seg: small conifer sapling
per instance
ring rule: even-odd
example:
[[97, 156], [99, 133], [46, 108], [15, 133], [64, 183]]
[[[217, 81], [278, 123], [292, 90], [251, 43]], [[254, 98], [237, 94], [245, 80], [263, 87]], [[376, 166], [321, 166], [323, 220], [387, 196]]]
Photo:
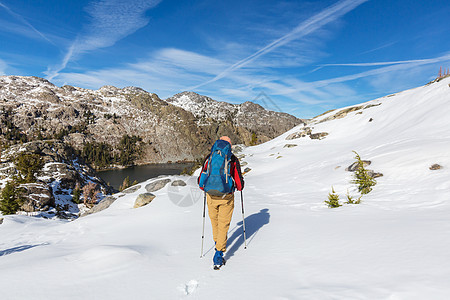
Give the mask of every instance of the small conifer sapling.
[[328, 200], [325, 201], [329, 208], [333, 208], [340, 207], [341, 205], [339, 202], [339, 195], [337, 194], [336, 193], [333, 187], [332, 188], [332, 193], [331, 191], [328, 195]]

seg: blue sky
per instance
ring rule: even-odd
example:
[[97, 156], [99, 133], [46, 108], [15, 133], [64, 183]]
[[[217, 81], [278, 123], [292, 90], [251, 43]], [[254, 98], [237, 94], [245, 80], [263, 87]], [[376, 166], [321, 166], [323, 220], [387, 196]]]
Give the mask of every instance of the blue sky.
[[95, 89], [104, 85], [127, 86], [138, 86], [157, 94], [164, 99], [184, 90], [194, 91], [217, 100], [239, 103], [246, 101], [262, 102], [261, 95], [267, 96], [266, 108], [287, 112], [303, 118], [311, 117], [330, 109], [363, 102], [395, 92], [425, 84], [436, 77], [440, 66], [450, 69], [450, 1], [432, 0], [423, 1], [401, 0], [281, 1], [249, 0], [206, 1], [198, 0], [179, 1], [169, 0], [94, 0], [88, 1], [34, 0], [0, 0], [0, 75], [30, 75], [43, 77], [60, 86], [65, 84]]

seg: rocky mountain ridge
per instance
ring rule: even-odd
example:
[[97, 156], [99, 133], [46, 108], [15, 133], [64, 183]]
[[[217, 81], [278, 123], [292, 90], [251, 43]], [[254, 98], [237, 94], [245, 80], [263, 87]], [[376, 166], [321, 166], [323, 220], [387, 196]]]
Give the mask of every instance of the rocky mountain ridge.
[[[223, 122], [229, 121], [238, 126], [249, 129], [252, 132], [258, 133], [263, 142], [274, 138], [282, 132], [286, 132], [295, 126], [304, 122], [304, 121], [286, 113], [277, 112], [264, 109], [261, 105], [250, 101], [247, 101], [241, 104], [233, 104], [214, 100], [206, 96], [203, 96], [193, 92], [183, 92], [166, 99], [167, 102], [172, 104], [192, 113], [198, 120], [198, 124], [208, 124], [211, 119]], [[258, 119], [258, 123], [253, 121]]]
[[[304, 121], [290, 115], [268, 111], [256, 104], [247, 102], [240, 105], [236, 105], [215, 101], [207, 97], [192, 93], [182, 93], [181, 97], [188, 95], [190, 99], [206, 99], [204, 105], [198, 110], [193, 107], [189, 109], [173, 99], [181, 98], [175, 96], [164, 101], [154, 94], [135, 87], [128, 87], [121, 89], [111, 86], [105, 86], [97, 90], [92, 90], [69, 86], [58, 87], [46, 80], [38, 77], [0, 76], [0, 120], [5, 126], [8, 122], [13, 127], [3, 131], [18, 131], [19, 135], [12, 138], [20, 140], [20, 135], [25, 136], [28, 141], [56, 136], [80, 152], [88, 142], [105, 143], [111, 146], [113, 154], [117, 152], [117, 147], [124, 135], [141, 137], [137, 144], [139, 149], [134, 162], [138, 164], [183, 161], [193, 161], [203, 156], [213, 141], [221, 135], [229, 135], [235, 143], [254, 144], [266, 141], [283, 133]], [[9, 141], [3, 132], [0, 138], [3, 145]]]

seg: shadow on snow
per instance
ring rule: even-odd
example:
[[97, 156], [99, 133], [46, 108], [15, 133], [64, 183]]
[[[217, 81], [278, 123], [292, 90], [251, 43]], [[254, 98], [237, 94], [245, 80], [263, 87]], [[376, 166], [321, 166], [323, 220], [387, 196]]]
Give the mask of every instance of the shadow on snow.
[[[270, 219], [269, 209], [266, 208], [261, 210], [257, 213], [251, 215], [245, 218], [245, 226], [247, 242], [247, 246], [248, 246], [261, 228], [265, 225], [269, 223]], [[225, 259], [230, 259], [234, 254], [244, 243], [244, 239], [243, 222], [241, 221], [235, 226], [239, 226], [228, 239], [227, 244], [232, 246], [226, 252]]]
[[0, 251], [0, 257], [14, 253], [20, 252], [36, 247], [44, 245], [48, 245], [48, 243], [40, 243], [42, 244], [28, 245], [24, 245], [11, 248], [3, 250]]

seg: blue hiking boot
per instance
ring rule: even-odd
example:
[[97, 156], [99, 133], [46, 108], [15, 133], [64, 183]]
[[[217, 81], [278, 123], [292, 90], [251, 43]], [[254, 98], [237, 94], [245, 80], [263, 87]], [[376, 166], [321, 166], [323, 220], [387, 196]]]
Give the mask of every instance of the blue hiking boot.
[[223, 252], [216, 249], [216, 250], [215, 254], [213, 258], [214, 268], [216, 270], [221, 269], [219, 268], [223, 265], [225, 265], [225, 259], [223, 257]]

